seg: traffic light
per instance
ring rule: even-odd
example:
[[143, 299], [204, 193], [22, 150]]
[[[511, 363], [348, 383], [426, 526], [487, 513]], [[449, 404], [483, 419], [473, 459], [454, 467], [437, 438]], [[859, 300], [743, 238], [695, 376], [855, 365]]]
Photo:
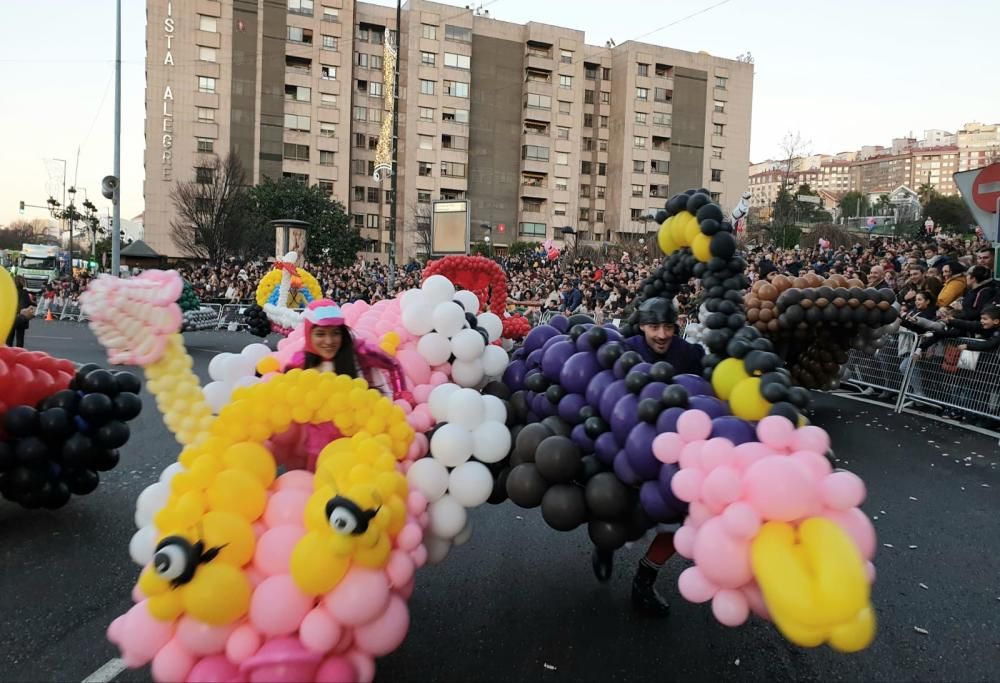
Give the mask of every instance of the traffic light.
[[25, 212], [25, 203], [23, 200], [19, 202], [20, 206], [19, 208], [19, 212], [22, 216]]

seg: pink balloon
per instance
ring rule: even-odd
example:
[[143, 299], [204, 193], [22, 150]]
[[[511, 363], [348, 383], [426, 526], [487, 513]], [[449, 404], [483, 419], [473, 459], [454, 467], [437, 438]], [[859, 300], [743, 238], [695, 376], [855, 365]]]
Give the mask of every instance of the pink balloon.
[[708, 438], [712, 429], [711, 419], [708, 414], [700, 410], [686, 410], [679, 418], [676, 426], [677, 432], [684, 440], [689, 442], [699, 440], [703, 440]]
[[682, 556], [689, 559], [693, 556], [693, 550], [696, 533], [695, 528], [685, 525], [680, 528], [676, 532], [673, 539], [675, 550]]
[[816, 488], [805, 469], [785, 456], [771, 456], [754, 463], [744, 475], [744, 499], [753, 506], [767, 521], [794, 521], [808, 514], [814, 505]]
[[724, 438], [713, 438], [705, 442], [701, 449], [700, 466], [708, 472], [723, 465], [729, 464], [735, 457], [733, 452], [734, 448], [732, 442]]
[[[267, 531], [268, 525], [262, 521], [257, 521], [250, 525], [256, 539], [258, 539]], [[269, 499], [271, 494], [267, 493]]]
[[298, 683], [312, 680], [322, 656], [306, 650], [296, 638], [282, 637], [267, 641], [253, 657], [243, 662], [240, 667], [241, 671], [248, 674], [249, 683]]
[[831, 443], [830, 438], [826, 431], [816, 426], [808, 425], [798, 429], [795, 433], [794, 446], [795, 450], [807, 450], [822, 454], [830, 450]]
[[866, 577], [870, 585], [876, 581], [876, 569], [873, 563], [869, 561], [866, 561], [865, 564]]
[[145, 596], [141, 590], [138, 585], [134, 585], [131, 591], [131, 598], [134, 604], [142, 601], [147, 598]]
[[312, 652], [325, 653], [333, 649], [343, 637], [343, 627], [337, 622], [321, 607], [316, 607], [310, 611], [302, 622], [299, 632], [299, 637], [302, 644]]
[[850, 508], [860, 506], [866, 496], [865, 486], [862, 480], [852, 472], [840, 471], [831, 474], [822, 481], [820, 488], [824, 503], [831, 508], [838, 510], [846, 510]]
[[678, 434], [670, 432], [665, 432], [658, 435], [654, 440], [652, 444], [653, 455], [661, 462], [666, 464], [679, 462], [680, 454], [685, 442]]
[[353, 650], [346, 655], [357, 671], [357, 683], [373, 683], [375, 672], [375, 663], [373, 658], [362, 652], [357, 650]]
[[735, 502], [727, 507], [721, 516], [722, 521], [725, 526], [727, 532], [735, 538], [748, 540], [753, 538], [760, 529], [761, 521], [753, 507], [743, 502]]
[[439, 371], [436, 369], [432, 373], [430, 377], [430, 384], [434, 387], [448, 382], [448, 377], [447, 373]]
[[266, 575], [259, 571], [252, 564], [244, 567], [244, 573], [251, 585], [252, 589], [255, 589], [266, 577]]
[[742, 472], [749, 468], [752, 464], [764, 458], [774, 454], [773, 449], [759, 442], [748, 442], [735, 447], [734, 452], [735, 457], [734, 462], [735, 466]]
[[674, 494], [682, 501], [691, 502], [696, 501], [703, 482], [703, 476], [700, 470], [694, 469], [680, 469], [670, 480], [671, 488]]
[[223, 655], [213, 655], [204, 658], [197, 662], [188, 674], [186, 683], [238, 683], [244, 679], [240, 673], [237, 666], [227, 660]]
[[174, 632], [174, 623], [155, 619], [150, 613], [147, 601], [142, 601], [132, 606], [129, 611], [114, 620], [109, 627], [107, 634], [110, 641], [119, 647], [124, 657], [129, 658], [130, 662], [135, 662], [134, 666], [141, 666], [149, 662], [170, 640]]
[[701, 488], [701, 497], [710, 508], [719, 512], [727, 505], [737, 500], [741, 492], [741, 479], [738, 472], [734, 468], [727, 466], [717, 466], [705, 478]]
[[415, 401], [419, 404], [425, 404], [429, 399], [430, 393], [434, 386], [428, 383], [424, 383], [415, 387], [412, 391]]
[[[409, 459], [415, 460], [425, 456], [428, 452], [429, 448], [429, 443], [425, 434], [421, 433], [416, 433], [412, 441], [409, 449], [407, 455]], [[417, 416], [417, 421], [421, 421], [419, 416]]]
[[447, 378], [451, 376], [451, 363], [444, 363], [433, 367], [434, 372], [439, 373], [445, 376], [447, 382]]
[[408, 609], [404, 600], [397, 596], [392, 596], [384, 613], [370, 623], [358, 627], [355, 631], [355, 642], [359, 649], [375, 657], [388, 655], [401, 645], [406, 636], [410, 621]]
[[[281, 524], [270, 529], [259, 539], [255, 549], [253, 561], [254, 567], [265, 577], [289, 573], [289, 561], [295, 546], [305, 534], [304, 528], [296, 524]], [[299, 494], [303, 492], [294, 490], [283, 492]]]
[[403, 411], [405, 415], [409, 415], [412, 411], [412, 407], [406, 400], [402, 399], [398, 399], [392, 402], [397, 406]]
[[741, 591], [729, 589], [721, 589], [712, 600], [712, 611], [718, 621], [724, 625], [732, 627], [739, 626], [747, 620], [750, 611], [748, 602]]
[[253, 626], [263, 634], [271, 636], [287, 635], [295, 632], [314, 604], [313, 598], [301, 592], [295, 584], [291, 576], [287, 574], [267, 577], [254, 591], [251, 600], [249, 619]]
[[181, 617], [177, 624], [176, 638], [187, 651], [194, 655], [211, 655], [223, 652], [227, 642], [235, 628], [233, 625], [223, 626], [214, 626], [200, 622], [186, 615]]
[[402, 550], [393, 550], [385, 569], [391, 585], [395, 588], [401, 587], [407, 583], [413, 578], [416, 567], [412, 559], [409, 554]]
[[775, 415], [763, 418], [757, 425], [757, 435], [761, 442], [775, 449], [780, 450], [791, 447], [795, 434], [795, 427], [791, 421], [784, 417]]
[[867, 560], [872, 560], [874, 556], [876, 547], [876, 534], [871, 521], [866, 514], [856, 507], [847, 510], [839, 511], [835, 510], [826, 512], [823, 516], [837, 524], [845, 531], [855, 544], [863, 558]]
[[679, 591], [684, 598], [690, 602], [698, 604], [710, 601], [718, 589], [710, 582], [706, 578], [697, 566], [693, 566], [686, 569], [681, 573], [678, 579], [678, 585]]
[[693, 469], [701, 467], [701, 451], [705, 442], [702, 440], [697, 440], [685, 444], [681, 452], [679, 460], [679, 464], [682, 469]]
[[699, 528], [695, 542], [694, 559], [699, 569], [709, 581], [722, 588], [738, 588], [753, 579], [750, 563], [749, 541], [735, 538], [727, 533], [720, 518], [714, 517], [707, 521]]
[[[311, 494], [314, 488], [314, 478], [312, 473], [304, 470], [293, 470], [285, 473], [276, 479], [274, 486], [275, 490], [278, 491], [293, 489], [305, 491]], [[302, 523], [300, 518], [296, 523]]]
[[411, 515], [418, 515], [426, 511], [428, 504], [427, 500], [423, 493], [418, 490], [413, 489], [409, 491], [407, 498], [407, 506], [408, 510]]
[[314, 682], [317, 683], [354, 683], [357, 679], [358, 675], [354, 665], [349, 658], [339, 656], [335, 656], [326, 658], [316, 672]]
[[256, 653], [261, 645], [261, 637], [259, 633], [249, 625], [245, 624], [236, 628], [230, 636], [226, 644], [225, 652], [228, 659], [233, 662], [238, 664], [248, 659]]
[[428, 363], [418, 352], [414, 351], [399, 350], [397, 353], [397, 359], [408, 379], [415, 385], [421, 385], [430, 382], [431, 369]]
[[770, 614], [759, 587], [755, 581], [742, 587], [742, 591], [752, 612], [763, 619], [771, 620]]
[[810, 451], [797, 451], [792, 453], [790, 457], [797, 463], [805, 467], [815, 481], [819, 482], [832, 473], [832, 467], [829, 461], [822, 455], [816, 452]]
[[700, 528], [703, 524], [714, 516], [708, 506], [701, 502], [696, 500], [691, 502], [689, 506], [688, 516], [685, 522], [689, 522], [695, 529]]
[[272, 528], [280, 525], [291, 524], [299, 525], [303, 524], [305, 507], [311, 494], [312, 493], [301, 489], [290, 489], [286, 490], [279, 490], [274, 493], [268, 502], [263, 517], [268, 526]]
[[184, 681], [195, 664], [195, 657], [185, 650], [176, 639], [172, 639], [162, 648], [152, 660], [151, 669], [153, 680], [168, 683], [175, 681]]
[[426, 563], [428, 558], [428, 552], [426, 546], [420, 545], [411, 551], [411, 555], [417, 568], [423, 567]]
[[423, 532], [417, 524], [411, 522], [405, 525], [396, 538], [397, 547], [407, 551], [411, 551], [415, 548], [420, 545], [423, 536]]
[[348, 572], [340, 583], [323, 599], [323, 605], [335, 619], [349, 626], [356, 626], [370, 622], [384, 611], [389, 600], [389, 582], [383, 571], [364, 568], [355, 565]]

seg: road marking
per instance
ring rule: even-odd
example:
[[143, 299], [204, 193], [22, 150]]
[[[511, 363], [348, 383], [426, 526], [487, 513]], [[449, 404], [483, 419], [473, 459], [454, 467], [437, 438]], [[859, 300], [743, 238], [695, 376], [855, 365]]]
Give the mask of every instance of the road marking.
[[52, 336], [48, 336], [31, 334], [29, 338], [34, 339], [42, 339], [63, 340], [72, 340], [72, 337]]
[[82, 683], [108, 683], [125, 670], [126, 666], [122, 659], [118, 658], [113, 658], [107, 662], [97, 670], [85, 678]]

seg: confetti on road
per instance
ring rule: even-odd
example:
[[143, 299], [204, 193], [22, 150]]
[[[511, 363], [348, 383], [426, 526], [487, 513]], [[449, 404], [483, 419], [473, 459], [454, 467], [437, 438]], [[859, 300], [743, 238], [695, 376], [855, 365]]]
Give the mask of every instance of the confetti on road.
[[908, 548], [911, 549], [917, 549], [918, 546], [916, 545], [909, 545]]
[[557, 670], [557, 667], [548, 663], [543, 663], [544, 667], [548, 670], [554, 671]]
[[929, 590], [928, 586], [927, 585], [923, 583], [919, 583], [918, 585], [923, 589], [925, 590]]
[[929, 633], [927, 630], [920, 627], [914, 626], [914, 631], [920, 634], [924, 635], [928, 635]]
[[734, 662], [736, 666], [739, 666], [741, 661], [738, 657]]
[[988, 484], [984, 483], [980, 485], [985, 488], [989, 488], [991, 486]]
[[915, 497], [911, 496], [910, 495], [909, 500], [913, 501], [917, 501], [919, 500]]
[[887, 548], [894, 549], [894, 545], [889, 543], [884, 543], [883, 546]]

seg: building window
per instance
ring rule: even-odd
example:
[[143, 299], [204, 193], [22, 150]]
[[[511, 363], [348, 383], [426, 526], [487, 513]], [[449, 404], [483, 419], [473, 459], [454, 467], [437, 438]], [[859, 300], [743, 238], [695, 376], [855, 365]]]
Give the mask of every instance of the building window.
[[610, 104], [610, 91], [601, 91], [600, 96], [600, 102], [603, 104]]
[[196, 117], [198, 122], [215, 122], [215, 109], [199, 107], [196, 110]]
[[665, 160], [651, 160], [651, 172], [657, 174], [667, 174], [669, 171], [669, 162]]
[[635, 123], [641, 125], [645, 125], [647, 121], [647, 114], [643, 112], [635, 112]]
[[568, 140], [570, 135], [570, 128], [566, 127], [561, 127], [557, 127], [557, 135], [558, 139]]
[[723, 159], [723, 147], [718, 147], [712, 146], [712, 159]]
[[569, 154], [562, 152], [556, 152], [555, 163], [558, 165], [569, 166]]
[[527, 236], [544, 237], [546, 234], [546, 224], [542, 223], [523, 222], [519, 224], [519, 234], [522, 236]]
[[432, 176], [432, 164], [429, 162], [418, 162], [418, 174], [424, 177], [428, 177]]
[[669, 113], [658, 113], [654, 112], [652, 121], [654, 125], [667, 126], [672, 126], [672, 115]]
[[636, 87], [636, 99], [640, 101], [648, 101], [648, 95], [649, 91], [648, 88]]
[[717, 192], [711, 192], [710, 196], [712, 200], [713, 201], [717, 203], [720, 201], [721, 197], [721, 193]]
[[319, 189], [323, 192], [325, 196], [330, 197], [332, 196], [334, 189], [334, 185], [333, 181], [320, 179], [318, 182]]
[[647, 138], [639, 136], [634, 136], [633, 140], [633, 144], [634, 148], [639, 149], [645, 149], [646, 147]]
[[594, 147], [594, 139], [591, 137], [583, 137], [582, 140], [583, 151], [593, 151]]
[[287, 0], [287, 7], [289, 13], [312, 16], [314, 5], [313, 0]]
[[369, 68], [376, 70], [382, 70], [383, 65], [383, 61], [382, 56], [378, 55], [369, 55]]
[[369, 82], [368, 88], [368, 92], [369, 96], [376, 97], [381, 97], [383, 94], [383, 84], [380, 82], [371, 81], [373, 82]]
[[720, 136], [724, 136], [724, 131], [725, 127], [724, 124], [713, 124], [713, 135]]
[[324, 122], [320, 122], [319, 127], [319, 135], [322, 137], [336, 137], [336, 126], [334, 123]]
[[564, 114], [571, 114], [571, 102], [563, 101], [559, 101], [559, 113]]
[[418, 203], [431, 203], [431, 193], [424, 191], [418, 191], [417, 195], [417, 199]]
[[590, 217], [590, 209], [587, 207], [580, 207], [578, 211], [578, 220], [585, 222], [589, 221]]
[[594, 104], [594, 90], [585, 90], [584, 97], [584, 103], [590, 105]]
[[611, 76], [611, 69], [607, 67], [603, 68], [602, 69], [602, 80], [610, 80]]
[[356, 40], [363, 42], [369, 42], [370, 38], [370, 32], [368, 28], [362, 26], [358, 26], [356, 33]]
[[422, 51], [421, 53], [421, 64], [429, 66], [435, 66], [436, 60], [436, 54], [434, 53]]
[[588, 184], [581, 184], [579, 187], [579, 197], [584, 198], [590, 198], [591, 194], [591, 186]]
[[725, 113], [725, 107], [726, 103], [724, 101], [716, 100], [714, 102], [714, 112], [719, 113]]
[[568, 188], [568, 179], [564, 178], [555, 178], [555, 182], [554, 184], [555, 190], [559, 190], [566, 191]]
[[337, 96], [333, 94], [325, 93], [320, 93], [320, 106], [325, 107], [337, 107]]
[[545, 161], [549, 161], [549, 148], [535, 145], [524, 145], [522, 148], [522, 159], [528, 160]]
[[595, 66], [585, 65], [585, 80], [597, 80], [598, 72], [598, 67]]
[[522, 201], [522, 211], [526, 212], [539, 213], [543, 211], [544, 199], [528, 198], [524, 198]]
[[202, 153], [214, 153], [214, 139], [204, 138], [196, 138], [197, 148], [197, 152]]
[[352, 216], [353, 224], [356, 229], [360, 229], [364, 227], [364, 214], [353, 214]]
[[599, 126], [604, 129], [608, 128], [609, 122], [609, 117], [602, 114], [599, 118]]
[[530, 93], [526, 95], [526, 108], [533, 109], [538, 109], [551, 110], [551, 99], [549, 96]]
[[631, 197], [644, 197], [644, 186], [640, 184], [631, 184]]
[[469, 110], [446, 108], [448, 107], [442, 109], [442, 121], [468, 124], [469, 120]]
[[589, 113], [584, 113], [584, 120], [583, 124], [585, 128], [593, 128], [593, 114]]
[[351, 161], [351, 171], [353, 175], [366, 175], [367, 161], [363, 159], [355, 159]]
[[721, 89], [727, 89], [728, 78], [726, 77], [715, 76], [715, 87]]
[[325, 80], [335, 80], [337, 71], [336, 66], [321, 65], [321, 78]]
[[367, 121], [368, 111], [366, 107], [358, 106], [353, 107], [353, 119], [357, 121]]
[[374, 123], [380, 123], [382, 119], [382, 109], [373, 107], [368, 110], [368, 121]]
[[714, 182], [722, 182], [722, 170], [718, 169], [711, 169], [711, 180]]
[[199, 15], [199, 30], [204, 32], [217, 33], [217, 18], [204, 15]]
[[557, 216], [566, 216], [568, 208], [568, 204], [564, 203], [553, 203], [553, 214]]
[[337, 22], [339, 21], [339, 10], [335, 8], [323, 7], [323, 12], [322, 21]]
[[418, 135], [418, 148], [425, 150], [433, 150], [433, 136], [427, 135]]
[[335, 163], [335, 152], [329, 151], [320, 150], [319, 155], [319, 161], [320, 165], [329, 166], [333, 166]]
[[560, 75], [559, 80], [559, 84], [561, 88], [572, 88], [572, 76], [566, 75]]
[[426, 95], [433, 95], [434, 91], [435, 81], [428, 80], [424, 79], [420, 79], [420, 93]]
[[366, 219], [366, 227], [370, 229], [378, 229], [380, 226], [380, 216], [377, 214], [367, 214]]
[[648, 76], [649, 64], [637, 63], [637, 75], [643, 77]]
[[471, 58], [467, 55], [444, 52], [444, 65], [448, 67], [469, 70], [471, 67]]
[[325, 49], [334, 50], [334, 51], [338, 49], [338, 42], [337, 37], [328, 35], [322, 35], [322, 48]]
[[598, 176], [606, 176], [607, 172], [607, 164], [601, 161], [598, 165], [598, 173], [597, 171]]
[[365, 201], [365, 187], [361, 186], [355, 186], [352, 188], [353, 196], [353, 201], [357, 202], [361, 202]]
[[589, 175], [593, 173], [593, 165], [591, 161], [583, 160], [585, 161], [581, 161], [581, 175]]
[[298, 131], [309, 132], [311, 128], [311, 118], [308, 116], [292, 114], [284, 114], [284, 129]]
[[598, 146], [598, 151], [603, 152], [608, 152], [608, 140], [600, 139]]
[[310, 149], [308, 145], [303, 145], [291, 143], [284, 143], [283, 159], [302, 161], [309, 161], [310, 155]]
[[637, 221], [641, 219], [642, 209], [632, 208], [630, 211], [630, 217], [632, 221]]
[[366, 193], [366, 198], [367, 202], [372, 203], [379, 203], [379, 188], [368, 187]]
[[201, 184], [212, 184], [214, 177], [214, 170], [209, 167], [196, 167], [196, 183]]
[[529, 173], [522, 173], [521, 180], [521, 185], [530, 187], [547, 188], [547, 176], [543, 174]]
[[214, 48], [199, 46], [199, 60], [209, 62], [217, 62], [217, 50]]
[[655, 101], [663, 103], [668, 103], [672, 101], [672, 90], [664, 88], [654, 88], [654, 97]]
[[445, 25], [445, 40], [460, 42], [471, 42], [472, 38], [472, 30], [464, 27]]
[[457, 149], [464, 150], [468, 148], [468, 137], [446, 134], [442, 134], [441, 139], [442, 142], [441, 147], [444, 149]]
[[434, 120], [434, 108], [420, 107], [419, 110], [419, 117], [421, 120], [432, 121]]
[[645, 173], [645, 161], [639, 160], [633, 160], [633, 172], [641, 173]]
[[437, 27], [433, 25], [423, 24], [421, 25], [422, 31], [422, 38], [432, 40], [437, 40]]
[[560, 62], [566, 64], [571, 64], [573, 61], [573, 52], [569, 50], [560, 50]]
[[198, 88], [199, 92], [208, 93], [216, 93], [216, 78], [198, 76]]
[[288, 26], [286, 35], [289, 42], [293, 42], [312, 45], [313, 34], [312, 30], [292, 26]]
[[303, 102], [310, 102], [311, 98], [311, 89], [307, 87], [285, 84], [285, 100]]
[[469, 83], [445, 80], [444, 83], [444, 94], [456, 97], [469, 98]]
[[369, 56], [367, 53], [362, 53], [358, 52], [360, 53], [355, 53], [356, 65], [361, 68], [368, 68], [368, 64]]
[[606, 192], [606, 187], [599, 185], [595, 187], [595, 199], [604, 199]]

